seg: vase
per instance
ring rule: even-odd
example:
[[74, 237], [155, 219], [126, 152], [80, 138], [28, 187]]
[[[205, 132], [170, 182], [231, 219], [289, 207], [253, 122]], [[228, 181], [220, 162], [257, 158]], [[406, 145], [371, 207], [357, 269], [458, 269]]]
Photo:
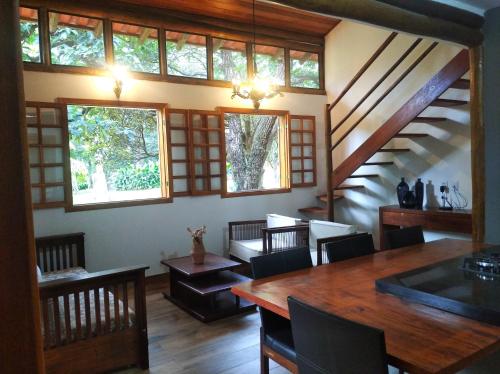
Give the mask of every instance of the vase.
[[416, 197], [414, 191], [410, 190], [406, 192], [403, 198], [402, 205], [403, 208], [408, 209], [415, 209], [417, 205], [417, 202]]
[[398, 201], [400, 208], [403, 208], [403, 201], [407, 192], [409, 191], [409, 187], [407, 183], [405, 181], [405, 177], [404, 179], [402, 176], [401, 181], [397, 186], [397, 193]]
[[199, 265], [203, 264], [204, 263], [205, 253], [206, 253], [202, 238], [196, 238], [194, 239], [193, 240], [193, 246], [191, 252], [192, 259], [194, 264]]
[[418, 209], [422, 210], [423, 208], [424, 189], [424, 185], [420, 178], [418, 178], [414, 188], [415, 189], [416, 205], [416, 209]]

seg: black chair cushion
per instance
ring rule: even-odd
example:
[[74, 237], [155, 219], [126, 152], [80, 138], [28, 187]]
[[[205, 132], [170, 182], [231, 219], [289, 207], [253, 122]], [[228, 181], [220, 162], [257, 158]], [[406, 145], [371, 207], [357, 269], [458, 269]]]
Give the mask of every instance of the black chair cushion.
[[415, 226], [394, 230], [386, 231], [386, 247], [389, 249], [393, 249], [420, 244], [425, 242], [423, 234], [422, 226]]
[[312, 267], [313, 265], [310, 251], [308, 247], [301, 248], [295, 249], [249, 258], [254, 279], [258, 279]]
[[288, 302], [296, 354], [296, 361], [300, 374], [388, 374], [388, 369], [384, 332], [380, 330], [367, 326], [324, 312], [306, 304], [290, 296]]
[[292, 332], [290, 328], [286, 329], [280, 329], [264, 335], [264, 344], [289, 360], [296, 363], [296, 356], [295, 349], [293, 341]]
[[330, 263], [334, 262], [371, 254], [375, 252], [372, 235], [370, 234], [364, 234], [338, 241], [326, 243], [326, 248], [328, 259]]

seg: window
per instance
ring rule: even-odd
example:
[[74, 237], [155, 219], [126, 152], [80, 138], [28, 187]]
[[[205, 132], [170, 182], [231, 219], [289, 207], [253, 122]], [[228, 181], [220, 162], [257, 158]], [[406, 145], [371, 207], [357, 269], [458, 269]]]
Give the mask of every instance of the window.
[[291, 183], [292, 187], [299, 187], [312, 186], [316, 185], [316, 167], [315, 116], [292, 116], [290, 118], [290, 131], [291, 175]]
[[262, 114], [252, 114], [252, 111], [240, 111], [236, 113], [230, 112], [224, 112], [226, 159], [226, 193], [252, 192], [266, 190], [276, 190], [288, 187], [287, 178], [288, 167], [286, 154], [287, 144], [285, 125], [287, 112], [271, 112], [261, 111]]
[[290, 50], [291, 87], [320, 89], [319, 68], [319, 54], [315, 53], [305, 52], [293, 50]]
[[32, 201], [35, 208], [45, 208], [65, 206], [64, 160], [63, 157], [65, 145], [62, 116], [62, 106], [58, 104], [44, 103], [36, 103], [26, 102], [26, 117], [28, 141], [28, 149], [30, 168], [30, 177], [32, 197]]
[[98, 19], [50, 12], [49, 17], [50, 44], [51, 52], [51, 60], [53, 64], [74, 66], [97, 67], [103, 67], [105, 64], [105, 54], [103, 32], [103, 21]]
[[168, 75], [203, 79], [207, 79], [208, 75], [207, 62], [207, 58], [206, 37], [201, 35], [190, 34], [171, 31], [166, 31], [166, 43]]
[[268, 79], [276, 84], [283, 86], [285, 85], [285, 52], [283, 48], [261, 45], [256, 45], [255, 48], [256, 70], [257, 68], [256, 74], [258, 78]]
[[21, 39], [22, 59], [26, 62], [33, 62], [37, 63], [41, 62], [39, 29], [38, 16], [38, 11], [35, 9], [20, 7], [20, 27]]
[[163, 155], [163, 134], [160, 108], [144, 107], [118, 107], [87, 105], [70, 105], [66, 106], [68, 111], [68, 126], [73, 206], [104, 203], [155, 199], [167, 197], [165, 162]]
[[112, 26], [113, 32], [113, 40], [114, 60], [115, 64], [126, 66], [129, 70], [137, 72], [153, 73], [160, 74], [159, 54], [158, 31], [153, 28], [144, 27], [133, 25], [113, 22]]
[[247, 67], [246, 44], [241, 42], [219, 39], [213, 38], [213, 65], [214, 75], [213, 80], [231, 81], [235, 79], [242, 81], [247, 80]]
[[189, 127], [188, 125], [189, 111], [180, 109], [169, 109], [169, 122], [172, 171], [173, 195], [176, 196], [183, 196], [190, 195], [191, 190], [190, 187], [191, 174], [190, 169], [190, 158]]

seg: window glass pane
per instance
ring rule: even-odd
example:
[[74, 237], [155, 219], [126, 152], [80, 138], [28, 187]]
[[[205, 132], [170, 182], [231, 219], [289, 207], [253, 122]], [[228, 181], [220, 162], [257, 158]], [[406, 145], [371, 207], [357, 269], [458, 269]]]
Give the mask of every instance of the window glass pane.
[[103, 67], [105, 64], [105, 58], [103, 32], [103, 22], [99, 19], [49, 12], [49, 19], [50, 41], [52, 63], [60, 65], [82, 66], [93, 67]]
[[46, 145], [61, 145], [62, 143], [62, 129], [58, 128], [42, 128], [42, 143]]
[[68, 105], [68, 121], [73, 201], [75, 205], [110, 202], [148, 199], [161, 197], [161, 184], [159, 154], [158, 123], [158, 112], [152, 109], [118, 108]]
[[59, 120], [60, 114], [59, 109], [53, 108], [41, 108], [40, 111], [40, 120], [42, 125], [59, 125]]
[[26, 62], [41, 62], [39, 32], [38, 11], [35, 9], [20, 7], [20, 27], [21, 39], [22, 59]]
[[52, 147], [48, 148], [44, 148], [43, 151], [43, 155], [44, 163], [62, 163], [63, 161], [63, 152], [62, 148]]
[[281, 188], [280, 148], [279, 135], [280, 128], [279, 124], [280, 120], [279, 116], [225, 113], [224, 118], [226, 146], [226, 160], [227, 192], [233, 192], [250, 191]]
[[39, 142], [39, 132], [38, 128], [30, 127], [27, 128], [28, 138], [28, 144], [32, 145], [34, 144], [38, 144]]
[[188, 185], [187, 180], [183, 179], [175, 179], [173, 183], [173, 192], [184, 192], [188, 190]]
[[36, 108], [32, 107], [26, 107], [26, 122], [28, 125], [31, 124], [36, 124], [38, 123], [37, 110]]
[[46, 202], [62, 202], [65, 200], [64, 195], [64, 187], [47, 187], [45, 190], [45, 198]]
[[213, 38], [213, 54], [214, 76], [215, 80], [231, 81], [235, 79], [243, 81], [247, 79], [247, 68], [246, 43]]
[[170, 31], [166, 31], [167, 69], [169, 75], [188, 77], [195, 78], [207, 79], [207, 58], [206, 37], [204, 36]]
[[316, 53], [304, 52], [302, 51], [290, 50], [291, 85], [292, 87], [307, 88], [320, 88], [319, 77], [319, 55]]
[[284, 48], [261, 45], [255, 45], [255, 54], [257, 73], [257, 78], [266, 79], [275, 84], [283, 86], [285, 85], [285, 59]]
[[40, 203], [41, 199], [41, 189], [39, 188], [32, 188], [31, 190], [32, 194], [31, 192], [32, 199], [32, 203], [36, 204]]
[[30, 147], [29, 150], [29, 160], [30, 164], [38, 164], [40, 159], [39, 156], [39, 149], [38, 147], [34, 148], [35, 147]]
[[115, 64], [127, 67], [130, 71], [152, 73], [160, 73], [159, 60], [159, 52], [158, 33], [157, 29], [113, 22], [112, 26], [113, 30], [113, 38], [114, 60]]

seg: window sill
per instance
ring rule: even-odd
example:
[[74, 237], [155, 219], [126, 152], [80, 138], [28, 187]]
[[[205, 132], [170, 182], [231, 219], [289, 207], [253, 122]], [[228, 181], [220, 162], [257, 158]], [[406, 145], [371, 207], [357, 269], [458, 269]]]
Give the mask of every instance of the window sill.
[[261, 195], [276, 194], [289, 193], [291, 192], [291, 188], [278, 188], [280, 189], [258, 190], [253, 191], [231, 192], [222, 192], [221, 198], [234, 198], [238, 197], [255, 196]]
[[71, 205], [66, 207], [65, 210], [67, 212], [75, 212], [95, 210], [106, 209], [110, 209], [126, 207], [140, 206], [160, 204], [172, 203], [174, 199], [170, 198], [155, 198], [153, 199], [149, 199], [128, 201], [97, 203], [82, 205]]

